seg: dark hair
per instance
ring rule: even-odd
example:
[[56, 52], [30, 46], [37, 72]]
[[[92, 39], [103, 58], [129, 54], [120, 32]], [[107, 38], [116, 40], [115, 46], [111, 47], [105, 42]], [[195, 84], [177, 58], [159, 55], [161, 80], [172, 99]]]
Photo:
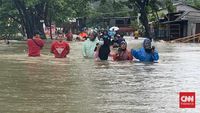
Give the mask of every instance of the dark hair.
[[120, 36], [123, 38], [125, 34], [124, 33], [120, 33]]
[[107, 29], [106, 31], [105, 29], [103, 32], [103, 35], [107, 35], [108, 33]]
[[97, 42], [94, 50], [96, 53], [97, 50], [97, 46], [100, 44], [98, 43]]
[[59, 34], [63, 34], [63, 32], [59, 30], [57, 32], [58, 36]]
[[35, 37], [38, 33], [40, 36], [41, 33], [37, 30], [34, 31], [34, 35]]

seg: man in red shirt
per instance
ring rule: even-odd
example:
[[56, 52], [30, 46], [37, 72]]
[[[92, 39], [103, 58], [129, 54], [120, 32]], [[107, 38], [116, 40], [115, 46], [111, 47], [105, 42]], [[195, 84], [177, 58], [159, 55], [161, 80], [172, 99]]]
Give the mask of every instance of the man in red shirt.
[[62, 33], [58, 33], [57, 40], [58, 41], [54, 41], [51, 46], [51, 53], [53, 53], [56, 58], [66, 58], [66, 57], [69, 53], [70, 52], [70, 48], [69, 44], [65, 41], [63, 39], [63, 34]]
[[34, 37], [32, 39], [28, 39], [27, 41], [28, 49], [28, 56], [31, 57], [35, 57], [40, 56], [40, 51], [44, 45], [44, 41], [40, 38], [39, 31], [35, 31], [34, 33]]

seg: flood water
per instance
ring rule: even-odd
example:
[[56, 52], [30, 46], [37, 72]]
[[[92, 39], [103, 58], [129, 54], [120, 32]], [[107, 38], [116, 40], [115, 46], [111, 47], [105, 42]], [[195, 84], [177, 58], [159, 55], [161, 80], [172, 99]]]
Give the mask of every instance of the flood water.
[[[48, 43], [42, 51], [42, 57], [32, 58], [27, 57], [26, 52], [27, 48], [25, 42], [12, 42], [10, 45], [0, 44], [0, 113], [199, 113], [200, 109], [200, 44], [174, 44], [159, 42], [154, 43], [160, 54], [160, 59], [159, 63], [120, 62], [114, 62], [111, 60], [104, 62], [96, 62], [92, 59], [83, 59], [81, 52], [81, 46], [82, 42], [70, 42], [71, 51], [67, 59], [56, 59], [49, 52], [50, 45]], [[192, 91], [196, 92], [196, 109], [179, 109], [179, 91]], [[128, 39], [129, 48], [138, 48], [142, 41], [140, 40], [136, 40]]]

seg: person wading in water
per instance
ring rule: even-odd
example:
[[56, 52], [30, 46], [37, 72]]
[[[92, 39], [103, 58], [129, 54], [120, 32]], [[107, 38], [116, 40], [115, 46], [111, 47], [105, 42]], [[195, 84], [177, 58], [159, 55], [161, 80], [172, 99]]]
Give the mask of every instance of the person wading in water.
[[133, 60], [133, 58], [130, 52], [127, 48], [127, 43], [124, 41], [122, 41], [119, 48], [118, 47], [118, 51], [113, 55], [113, 60], [116, 61], [130, 60]]
[[40, 34], [39, 31], [35, 31], [34, 33], [34, 37], [32, 39], [28, 39], [27, 41], [28, 49], [28, 56], [31, 57], [36, 57], [40, 56], [40, 51], [43, 47], [44, 45], [44, 41], [40, 38]]
[[66, 57], [69, 53], [70, 52], [70, 48], [69, 44], [65, 41], [63, 40], [64, 38], [63, 34], [60, 32], [58, 32], [57, 40], [52, 43], [51, 48], [51, 53], [53, 53], [56, 59], [57, 58], [66, 58]]

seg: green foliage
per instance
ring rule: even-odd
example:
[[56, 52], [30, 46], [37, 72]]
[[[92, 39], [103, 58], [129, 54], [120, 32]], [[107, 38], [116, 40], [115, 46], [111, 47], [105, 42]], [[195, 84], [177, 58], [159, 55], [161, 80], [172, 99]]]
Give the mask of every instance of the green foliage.
[[186, 3], [195, 7], [196, 8], [200, 9], [200, 0], [185, 0]]
[[118, 2], [114, 0], [100, 0], [100, 2], [99, 6], [95, 8], [96, 10], [97, 15], [105, 17], [116, 17], [129, 16], [129, 10], [127, 6], [125, 6], [122, 2], [118, 1]]
[[164, 6], [163, 5], [161, 1], [157, 0], [150, 0], [149, 2], [149, 6], [154, 16], [154, 18], [157, 18], [157, 21], [159, 19], [158, 14], [157, 14], [160, 8]]
[[92, 2], [90, 2], [94, 4], [92, 5], [91, 6], [90, 11], [88, 15], [88, 21], [87, 25], [92, 26], [104, 26], [104, 27], [106, 26], [104, 22], [100, 22], [100, 19], [110, 17], [117, 17], [132, 16], [134, 14], [134, 15], [135, 17], [135, 14], [137, 15], [137, 13], [130, 13], [132, 12], [124, 3], [124, 2], [117, 0], [119, 1], [115, 0], [95, 0]]
[[9, 35], [10, 36], [17, 33], [19, 30], [20, 29], [19, 24], [20, 20], [18, 20], [18, 17], [17, 10], [14, 9], [16, 8], [14, 8], [11, 0], [1, 0], [0, 11], [1, 12], [0, 15], [0, 37], [5, 36], [3, 37], [8, 37], [9, 39]]
[[176, 10], [175, 6], [173, 6], [173, 2], [170, 0], [165, 0], [164, 2], [166, 6], [168, 12], [171, 13], [175, 12]]
[[[160, 8], [167, 8], [169, 12], [173, 12], [176, 10], [175, 9], [171, 0], [17, 0], [20, 1], [24, 4], [25, 10], [31, 14], [33, 13], [37, 18], [45, 20], [46, 25], [50, 25], [51, 21], [57, 25], [58, 26], [62, 26], [62, 24], [68, 22], [70, 17], [71, 18], [82, 17], [86, 17], [89, 21], [88, 20], [88, 24], [93, 25], [98, 23], [98, 19], [102, 18], [103, 17], [121, 17], [126, 16], [137, 17], [137, 16], [139, 12], [142, 16], [140, 18], [141, 22], [143, 26], [148, 27], [147, 22], [148, 24], [148, 20], [154, 21], [159, 19], [158, 12]], [[0, 34], [2, 34], [6, 32], [14, 33], [21, 32], [23, 35], [26, 30], [25, 30], [22, 17], [20, 17], [24, 15], [20, 15], [19, 11], [16, 6], [14, 1], [17, 1], [15, 0], [0, 0], [0, 25], [1, 27]], [[198, 8], [200, 7], [200, 0], [186, 0], [186, 2]], [[92, 5], [97, 2], [97, 5]], [[137, 20], [136, 19], [136, 18], [132, 20], [133, 21]], [[9, 28], [8, 26], [9, 23]]]
[[141, 25], [140, 22], [139, 24], [137, 20], [132, 20], [131, 22], [131, 26], [135, 29], [139, 29]]
[[145, 30], [145, 36], [150, 38], [150, 34], [149, 23], [148, 16], [150, 7], [149, 2], [149, 0], [141, 0], [143, 1], [139, 0], [128, 0], [128, 4], [127, 2], [128, 7], [132, 9], [136, 9], [140, 14], [139, 18], [142, 25], [144, 26]]
[[[0, 3], [0, 25], [1, 27], [0, 34], [5, 34], [6, 32], [13, 33], [21, 32], [23, 35], [26, 30], [26, 32], [32, 30], [26, 28], [31, 27], [29, 28], [33, 27], [35, 26], [30, 26], [31, 24], [30, 22], [34, 22], [33, 24], [37, 27], [41, 27], [40, 22], [41, 19], [44, 20], [47, 25], [51, 24], [50, 20], [58, 26], [62, 26], [63, 23], [68, 21], [68, 18], [81, 17], [85, 17], [89, 15], [90, 13], [90, 8], [89, 1], [91, 0], [1, 0]], [[35, 20], [31, 21], [29, 20], [32, 19], [35, 18]], [[17, 5], [16, 3], [20, 3], [19, 2], [21, 3]], [[28, 22], [30, 23], [28, 25], [27, 22]], [[8, 28], [8, 24], [9, 22], [9, 26]]]
[[193, 6], [197, 8], [200, 8], [200, 0], [194, 0]]

